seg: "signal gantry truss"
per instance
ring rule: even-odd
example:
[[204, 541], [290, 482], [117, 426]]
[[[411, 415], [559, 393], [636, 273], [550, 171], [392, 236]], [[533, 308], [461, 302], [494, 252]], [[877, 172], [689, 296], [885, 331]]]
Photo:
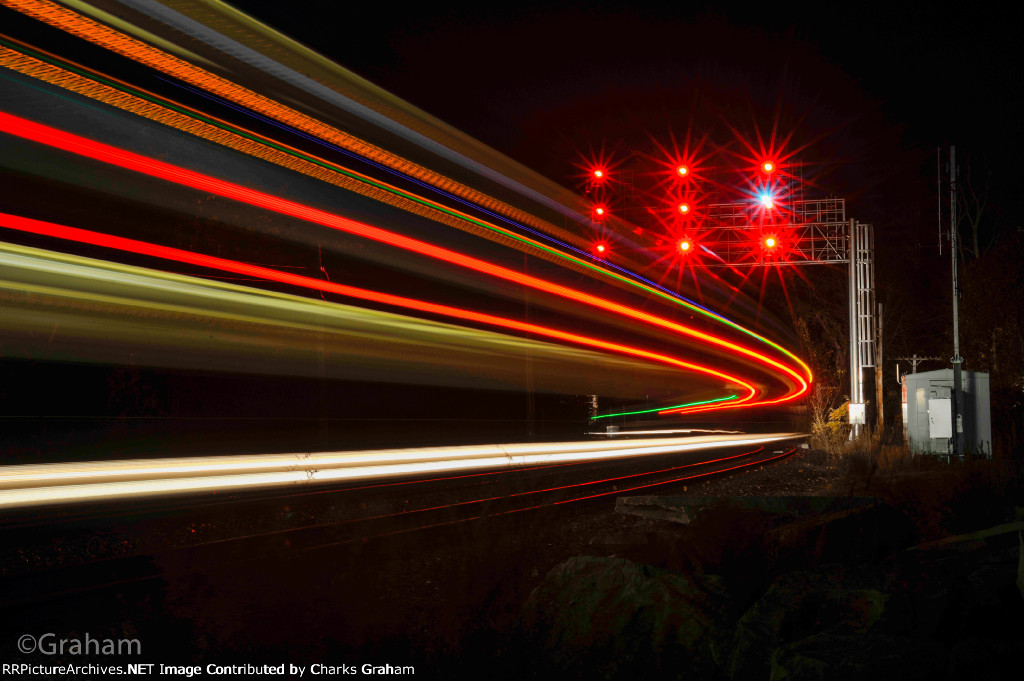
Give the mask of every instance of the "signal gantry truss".
[[[849, 264], [849, 319], [850, 405], [849, 418], [856, 435], [864, 424], [867, 399], [864, 370], [875, 367], [878, 329], [875, 305], [873, 226], [846, 217], [845, 198], [793, 200], [784, 210], [758, 211], [750, 201], [711, 203], [705, 207], [703, 233], [697, 243], [704, 253], [699, 267], [739, 269], [745, 267]], [[687, 250], [695, 244], [686, 238]]]
[[[706, 260], [701, 267], [765, 266], [779, 264], [837, 264], [849, 262], [849, 245], [850, 223], [846, 218], [845, 199], [830, 198], [794, 201], [782, 221], [766, 221], [751, 213], [751, 202], [714, 203], [706, 207], [706, 235], [701, 242], [717, 260]], [[778, 243], [772, 248], [762, 248], [763, 240], [769, 236], [774, 236]]]

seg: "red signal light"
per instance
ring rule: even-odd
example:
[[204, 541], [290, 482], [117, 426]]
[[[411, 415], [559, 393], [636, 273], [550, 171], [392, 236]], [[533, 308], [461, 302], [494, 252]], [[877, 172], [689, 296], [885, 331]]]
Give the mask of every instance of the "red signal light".
[[689, 173], [689, 168], [685, 165], [681, 165], [676, 168], [676, 172], [679, 177], [686, 177]]
[[682, 203], [678, 205], [678, 212], [684, 215], [689, 214], [690, 208], [689, 204], [686, 203]]
[[778, 242], [774, 236], [768, 236], [764, 238], [764, 246], [768, 249], [772, 249], [776, 247]]
[[688, 253], [692, 248], [692, 242], [688, 239], [683, 239], [679, 241], [678, 245], [680, 252], [684, 253]]
[[608, 246], [604, 243], [599, 242], [594, 245], [593, 249], [595, 254], [599, 257], [603, 257], [607, 255], [608, 251]]
[[599, 180], [603, 179], [604, 175], [604, 171], [600, 169], [595, 169], [593, 173], [593, 177], [597, 180]]
[[775, 163], [769, 160], [765, 160], [761, 165], [761, 169], [766, 173], [772, 173], [776, 168]]

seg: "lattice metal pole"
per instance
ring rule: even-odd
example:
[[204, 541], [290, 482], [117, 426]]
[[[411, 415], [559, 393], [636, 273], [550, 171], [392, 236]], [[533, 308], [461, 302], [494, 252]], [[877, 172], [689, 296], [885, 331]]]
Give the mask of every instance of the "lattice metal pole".
[[858, 223], [851, 218], [849, 234], [849, 260], [850, 386], [850, 397], [849, 420], [852, 425], [851, 438], [859, 437], [864, 431], [866, 420], [864, 381], [864, 369], [874, 367], [875, 317], [874, 302], [873, 229], [871, 225]]

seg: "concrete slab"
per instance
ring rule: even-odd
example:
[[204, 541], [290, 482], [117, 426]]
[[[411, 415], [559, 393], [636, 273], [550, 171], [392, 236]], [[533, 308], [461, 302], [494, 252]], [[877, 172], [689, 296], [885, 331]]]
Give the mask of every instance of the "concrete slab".
[[654, 496], [617, 497], [615, 512], [688, 525], [701, 512], [708, 509], [728, 508], [796, 517], [828, 513], [874, 505], [874, 497], [795, 496], [734, 497]]

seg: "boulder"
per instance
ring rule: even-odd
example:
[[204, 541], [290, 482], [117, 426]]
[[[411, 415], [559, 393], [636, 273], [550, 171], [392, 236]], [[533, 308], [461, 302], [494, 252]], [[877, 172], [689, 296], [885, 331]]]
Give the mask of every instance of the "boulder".
[[[857, 566], [823, 565], [811, 570], [789, 572], [776, 579], [762, 596], [744, 613], [737, 624], [727, 670], [729, 679], [764, 679], [769, 675], [772, 652], [801, 641], [811, 640], [777, 674], [807, 674], [835, 663], [838, 658], [824, 654], [827, 639], [809, 640], [819, 635], [850, 637], [848, 644], [855, 647], [873, 637], [871, 645], [883, 645], [883, 640], [929, 642], [950, 647], [971, 636], [997, 642], [1024, 640], [1024, 602], [1018, 596], [1015, 580], [1021, 569], [1019, 528], [1014, 523], [912, 547], [879, 562]], [[829, 544], [839, 538], [833, 521], [821, 526], [822, 556], [840, 557], [830, 553]], [[813, 554], [813, 532], [801, 532], [792, 536], [806, 538], [789, 544], [797, 556], [801, 546]], [[847, 539], [855, 542], [859, 536], [854, 532]]]
[[713, 577], [694, 578], [615, 557], [582, 557], [573, 558], [555, 567], [532, 592], [523, 609], [522, 622], [525, 636], [551, 673], [561, 677], [585, 676], [597, 679], [634, 678], [647, 673], [656, 678], [713, 678], [727, 639], [727, 600], [719, 580]]
[[871, 562], [908, 547], [914, 539], [915, 529], [912, 521], [902, 512], [884, 503], [836, 511], [794, 521], [770, 531], [765, 538], [765, 544], [770, 556], [775, 558], [777, 572], [794, 569], [804, 569], [825, 563], [840, 562], [851, 564]]
[[[687, 565], [695, 571], [709, 571], [728, 576], [732, 590], [751, 584], [763, 591], [773, 578], [786, 571], [808, 569], [829, 562], [870, 562], [910, 546], [915, 536], [914, 523], [901, 511], [867, 497], [836, 497], [812, 496], [724, 498], [640, 496], [618, 498], [615, 511], [689, 526], [679, 565]], [[756, 566], [760, 574], [752, 575], [752, 566]], [[738, 570], [741, 581], [732, 579]]]
[[667, 496], [644, 495], [617, 498], [615, 512], [683, 524], [690, 524], [699, 514], [728, 509], [771, 514], [784, 518], [797, 518], [874, 505], [876, 501], [871, 497], [827, 496], [773, 496], [755, 497], [749, 496], [729, 497]]
[[1018, 565], [1016, 585], [1021, 596], [1024, 600], [1024, 532], [1018, 531]]
[[766, 592], [737, 622], [726, 676], [732, 680], [765, 679], [769, 674], [773, 651], [782, 646], [824, 632], [841, 635], [873, 632], [879, 629], [893, 596], [871, 586], [873, 582], [881, 581], [878, 575], [864, 575], [836, 567], [825, 570], [791, 572], [777, 579]]
[[903, 594], [906, 598], [905, 614], [914, 620], [912, 626], [917, 634], [931, 636], [952, 645], [964, 638], [978, 635], [995, 638], [1024, 637], [1024, 602], [1018, 597], [1015, 581], [1020, 569], [1020, 523], [1012, 523], [919, 545], [894, 555], [880, 565], [886, 576], [883, 591]]
[[949, 618], [950, 630], [956, 638], [979, 636], [997, 639], [1019, 636], [1024, 638], [1024, 603], [1018, 598], [1015, 580], [1018, 567], [1012, 563], [999, 564], [985, 564], [955, 582], [952, 594], [953, 605]]
[[1009, 641], [988, 639], [975, 636], [971, 636], [954, 645], [949, 654], [948, 670], [950, 679], [983, 679], [987, 681], [1015, 681], [1021, 678], [1024, 658], [1024, 640]]
[[920, 544], [912, 547], [911, 551], [930, 552], [951, 554], [970, 554], [974, 556], [981, 556], [983, 560], [987, 560], [989, 555], [995, 555], [997, 560], [1002, 560], [999, 556], [1003, 555], [1007, 549], [1019, 544], [1020, 533], [1024, 530], [1024, 521], [1017, 521], [998, 525], [966, 534], [962, 534]]
[[770, 681], [894, 681], [930, 681], [946, 677], [946, 652], [936, 641], [881, 635], [848, 634], [842, 635], [825, 633], [811, 636], [779, 648], [772, 654]]

